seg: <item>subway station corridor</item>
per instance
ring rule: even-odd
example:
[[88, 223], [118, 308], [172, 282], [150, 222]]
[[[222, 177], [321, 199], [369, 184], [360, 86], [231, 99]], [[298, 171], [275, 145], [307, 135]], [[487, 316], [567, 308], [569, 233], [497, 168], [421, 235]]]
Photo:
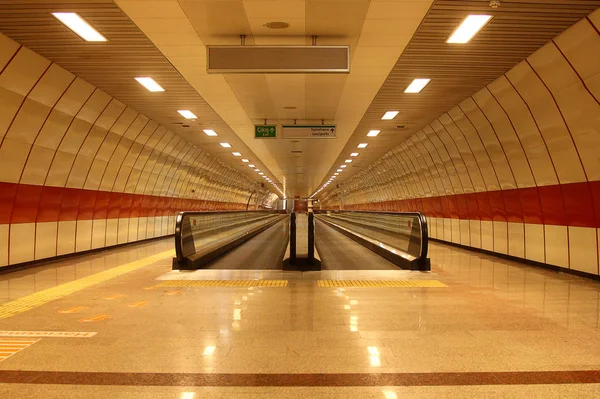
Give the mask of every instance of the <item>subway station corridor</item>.
[[600, 392], [600, 0], [0, 0], [0, 398], [382, 398], [597, 398]]

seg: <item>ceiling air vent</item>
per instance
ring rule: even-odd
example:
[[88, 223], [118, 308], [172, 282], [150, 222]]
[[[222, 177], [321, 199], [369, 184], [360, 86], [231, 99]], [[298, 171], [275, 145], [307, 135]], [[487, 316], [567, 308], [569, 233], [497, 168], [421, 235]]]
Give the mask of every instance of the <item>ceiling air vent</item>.
[[304, 152], [301, 150], [291, 150], [290, 152], [294, 154], [301, 154]]
[[349, 54], [349, 46], [268, 46], [243, 45], [239, 46], [207, 46], [207, 73], [346, 73], [350, 73]]
[[406, 125], [398, 125], [397, 124], [396, 129], [405, 129], [406, 127]]

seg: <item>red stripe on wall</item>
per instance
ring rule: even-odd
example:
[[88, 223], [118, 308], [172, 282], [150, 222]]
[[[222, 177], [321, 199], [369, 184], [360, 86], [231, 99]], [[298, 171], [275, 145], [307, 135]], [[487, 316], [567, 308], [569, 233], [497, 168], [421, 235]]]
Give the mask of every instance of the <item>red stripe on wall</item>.
[[138, 217], [149, 217], [174, 215], [181, 211], [226, 210], [246, 209], [246, 204], [233, 203], [132, 194], [58, 187], [30, 185], [0, 182], [0, 224], [48, 222], [100, 219], [108, 219]]
[[600, 182], [597, 181], [495, 191], [443, 196], [406, 200], [389, 201], [377, 203], [349, 205], [344, 208], [352, 210], [387, 210], [401, 212], [408, 212], [419, 211], [431, 217], [493, 221], [502, 221], [522, 223], [600, 228], [600, 209]]

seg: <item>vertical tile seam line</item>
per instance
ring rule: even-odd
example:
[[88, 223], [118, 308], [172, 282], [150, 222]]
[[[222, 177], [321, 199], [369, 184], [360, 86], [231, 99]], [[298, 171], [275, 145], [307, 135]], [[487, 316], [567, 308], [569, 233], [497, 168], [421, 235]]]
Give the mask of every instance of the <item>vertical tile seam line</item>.
[[[164, 127], [164, 131], [152, 149], [141, 170], [142, 174], [144, 170], [148, 164], [152, 155], [155, 151], [160, 152], [160, 151], [156, 149], [156, 147], [159, 143], [162, 138], [168, 133], [166, 132], [170, 132], [166, 127], [166, 126], [159, 125], [159, 127]], [[147, 195], [146, 192], [148, 184], [147, 180], [143, 191], [143, 195]], [[148, 142], [154, 135], [158, 129], [153, 132], [153, 133], [149, 138], [149, 140], [145, 143], [148, 144]], [[136, 185], [136, 189], [133, 191], [137, 191], [137, 188], [139, 184], [139, 179]], [[162, 172], [162, 168], [161, 166], [161, 170]], [[143, 146], [146, 147], [146, 145]], [[154, 186], [153, 189], [154, 191]]]
[[[540, 196], [539, 195], [538, 183], [535, 175], [533, 172], [529, 158], [525, 150], [520, 136], [516, 128], [510, 115], [502, 104], [496, 96], [491, 90], [488, 85], [486, 88], [490, 94], [494, 99], [498, 105], [502, 110], [506, 116], [513, 130], [518, 141], [531, 173], [534, 184], [535, 190], [537, 194], [536, 198], [541, 210], [542, 209]], [[523, 241], [524, 249], [523, 258], [527, 260], [527, 242], [525, 234], [526, 233], [525, 222], [525, 213], [521, 196], [519, 194], [519, 200], [521, 204], [521, 209], [523, 220], [523, 224], [522, 229], [524, 236], [524, 243]], [[545, 246], [545, 238], [544, 240], [544, 248]]]
[[[26, 95], [23, 98], [16, 112], [7, 128], [4, 136], [0, 140], [0, 149], [1, 149], [9, 132], [27, 99], [33, 90], [46, 73], [52, 64], [50, 61], [49, 64], [38, 78]], [[11, 265], [11, 232], [13, 224], [12, 219], [18, 191], [18, 181], [9, 217], [7, 244], [7, 265]], [[16, 56], [24, 47], [21, 45], [7, 64], [3, 70], [4, 71], [12, 62]], [[35, 239], [37, 226], [34, 223], [34, 258], [35, 256]], [[21, 173], [26, 166], [24, 163]]]
[[[454, 139], [450, 133], [446, 128], [442, 122], [439, 117], [435, 119], [440, 123], [440, 125], [446, 133], [454, 145], [456, 149], [457, 153], [460, 158], [467, 173], [468, 178], [471, 183], [471, 189], [473, 190], [473, 194], [477, 195], [476, 194], [475, 188], [471, 174], [465, 162], [465, 161], [460, 152], [460, 150]], [[481, 213], [477, 202], [476, 202], [479, 220], [481, 223]], [[447, 147], [443, 140], [438, 136], [438, 137], [448, 152]], [[454, 161], [451, 156], [449, 152], [448, 153], [454, 165], [455, 165]], [[462, 180], [458, 177], [462, 186]], [[464, 194], [467, 195], [466, 191], [463, 189]], [[457, 171], [457, 177], [458, 175], [458, 168], [455, 167]], [[469, 233], [469, 241], [471, 242], [470, 235]], [[470, 225], [469, 227], [469, 231], [470, 233]], [[451, 119], [453, 118], [448, 115]], [[469, 219], [470, 221], [470, 214]]]
[[[194, 150], [193, 144], [192, 144], [186, 140], [184, 138], [180, 137], [185, 143], [189, 144], [189, 147], [187, 151], [182, 157], [180, 161], [178, 162], [176, 167], [174, 167], [174, 173], [177, 173], [180, 169], [182, 164], [185, 160], [189, 153]], [[185, 173], [181, 172], [177, 179], [176, 183], [175, 183], [173, 191], [174, 195], [176, 194], [177, 186], [178, 186], [181, 179], [185, 179], [184, 174]], [[184, 146], [175, 156], [175, 160], [185, 149], [185, 144]], [[188, 198], [187, 196], [184, 198], [188, 199], [193, 200], [193, 198]], [[183, 187], [181, 187], [181, 190], [183, 190]], [[174, 151], [175, 149], [171, 150]]]
[[[559, 105], [553, 92], [549, 88], [546, 83], [531, 64], [527, 58], [525, 61], [540, 81], [544, 86], [551, 97], [567, 131], [577, 155], [582, 170], [587, 183], [589, 183], [589, 181], [585, 167], [583, 163], [578, 149], [574, 139], [570, 128]], [[566, 228], [567, 236], [567, 253], [568, 257], [567, 262], [568, 268], [571, 269], [571, 256], [570, 234], [569, 227], [567, 224]], [[559, 184], [561, 192], [563, 208], [566, 217], [567, 212], [566, 205], [564, 199], [564, 189], [562, 184]]]
[[[497, 133], [496, 129], [484, 111], [478, 103], [474, 96], [470, 96], [473, 102], [480, 111], [490, 126], [502, 151], [503, 156], [510, 171], [515, 184], [515, 188], [518, 188], [518, 183], [515, 176], [514, 172], [507, 155], [504, 146]], [[509, 244], [508, 221], [508, 216], [506, 206], [506, 202], [504, 197], [502, 194], [502, 199], [504, 206], [505, 217], [506, 221], [505, 221], [507, 229], [506, 232], [506, 241], [507, 245], [506, 252], [508, 255], [509, 251]], [[500, 187], [500, 191], [507, 191], [502, 188], [502, 183], [498, 181]], [[491, 157], [490, 158], [490, 162], [493, 164]], [[477, 132], [477, 129], [473, 123], [473, 125]], [[485, 146], [482, 138], [482, 144]], [[488, 88], [486, 86], [484, 89]]]
[[[19, 184], [22, 184], [23, 175], [34, 147], [43, 129], [55, 108], [57, 104], [61, 101], [64, 96], [68, 91], [76, 80], [77, 76], [73, 74], [73, 80], [70, 82], [50, 109], [50, 110], [44, 121], [41, 125], [34, 139], [30, 148], [22, 171], [19, 180]], [[37, 225], [39, 217], [41, 201], [41, 193], [40, 198], [38, 202], [36, 214], [34, 240], [34, 261], [36, 258], [36, 252], [35, 254], [37, 239]], [[57, 254], [58, 250], [58, 218], [57, 221], [57, 233], [56, 240], [54, 244], [55, 249], [54, 253]], [[16, 194], [13, 204], [13, 209], [16, 203]], [[45, 186], [42, 182], [42, 193]], [[52, 65], [55, 63], [51, 63], [51, 67]], [[46, 177], [43, 179], [46, 180]]]
[[[481, 167], [479, 161], [475, 155], [469, 142], [465, 134], [460, 126], [456, 122], [450, 113], [451, 112], [446, 112], [446, 113], [452, 122], [456, 127], [462, 136], [477, 166], [478, 170], [483, 182], [486, 195], [489, 191], [485, 179], [481, 171]], [[481, 226], [483, 221], [480, 209], [478, 205], [479, 212], [480, 228], [479, 237], [480, 235], [480, 243], [482, 249], [483, 247], [483, 239]], [[492, 249], [493, 251], [494, 240], [493, 217], [492, 215]], [[491, 203], [487, 195], [487, 201], [489, 205], [491, 211]], [[459, 103], [459, 108], [462, 113], [466, 115], [462, 109]], [[443, 230], [445, 231], [445, 222], [444, 226]], [[467, 167], [466, 162], [464, 167]], [[473, 188], [476, 193], [475, 187], [473, 187]], [[496, 178], [498, 180], [497, 175]]]
[[[504, 76], [515, 92], [519, 97], [527, 109], [529, 113], [531, 118], [535, 125], [540, 138], [543, 143], [545, 148], [551, 164], [553, 168], [557, 183], [559, 186], [561, 184], [552, 155], [549, 150], [545, 139], [541, 132], [538, 121], [532, 111], [529, 105], [525, 100], [522, 95], [510, 79], [506, 73], [502, 76]], [[540, 208], [542, 221], [544, 245], [544, 262], [545, 264], [547, 259], [546, 250], [546, 220], [541, 202], [541, 197], [539, 193], [539, 186], [536, 181], [536, 190], [538, 194], [538, 199], [540, 204]]]
[[[0, 72], [0, 77], [10, 65], [24, 47], [24, 46], [18, 42], [19, 46], [17, 49]], [[16, 117], [18, 114], [22, 105], [25, 100], [26, 96], [25, 96], [22, 102], [14, 116], [9, 125], [7, 126], [5, 135], [1, 138], [0, 139], [0, 148], [1, 148], [5, 138]]]
[[[423, 142], [417, 135], [419, 131], [411, 136], [417, 143], [415, 143], [415, 146], [423, 158], [424, 156], [419, 147], [419, 143], [423, 147], [427, 156], [431, 159], [432, 165], [438, 173], [438, 179], [441, 183], [443, 190], [446, 191], [446, 188], [440, 172], [440, 169], [433, 158], [432, 154], [425, 146]], [[423, 132], [423, 135], [426, 136], [426, 133], [421, 128], [420, 132]], [[435, 146], [433, 146], [434, 150], [437, 152]], [[447, 176], [447, 169], [443, 168], [446, 172]], [[451, 187], [451, 182], [449, 182], [449, 183]], [[439, 158], [439, 152], [438, 155]], [[440, 160], [441, 162], [441, 157]], [[443, 162], [442, 165], [443, 167]], [[437, 186], [436, 189], [437, 191]]]
[[[591, 91], [578, 71], [564, 53], [560, 47], [556, 42], [555, 39], [551, 39], [553, 44], [577, 76], [588, 93], [592, 99], [596, 100], [596, 103], [600, 105], [600, 102]], [[600, 251], [598, 235], [598, 229], [596, 226], [595, 230], [596, 248], [596, 262], [597, 260], [596, 269], [597, 269], [596, 274], [600, 274]], [[590, 197], [593, 202], [593, 194], [591, 189], [589, 180], [586, 173], [586, 179], [588, 184], [586, 186], [588, 190]], [[585, 18], [599, 35], [600, 33], [587, 15]], [[592, 206], [592, 212], [594, 215], [594, 223], [595, 225], [599, 215], [596, 215], [596, 210], [594, 206]]]

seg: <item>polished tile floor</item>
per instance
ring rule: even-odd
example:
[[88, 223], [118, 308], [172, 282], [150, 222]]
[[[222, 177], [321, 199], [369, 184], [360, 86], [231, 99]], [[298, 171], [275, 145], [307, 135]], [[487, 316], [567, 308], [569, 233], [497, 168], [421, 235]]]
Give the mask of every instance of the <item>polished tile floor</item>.
[[[600, 385], [600, 282], [522, 265], [436, 243], [431, 245], [432, 272], [428, 273], [393, 270], [365, 270], [310, 272], [227, 270], [171, 272], [172, 238], [71, 259], [34, 268], [0, 275], [0, 307], [14, 308], [15, 301], [25, 301], [35, 292], [69, 289], [68, 294], [32, 304], [32, 308], [0, 320], [0, 334], [6, 331], [44, 331], [97, 332], [93, 337], [46, 337], [0, 362], [0, 398], [128, 397], [160, 398], [283, 397], [337, 398], [540, 397], [598, 397]], [[448, 286], [431, 288], [318, 288], [317, 280], [348, 280], [436, 280]], [[288, 287], [157, 287], [166, 280], [288, 280]], [[78, 290], [81, 279], [138, 262], [157, 254], [163, 254], [161, 260]]]

